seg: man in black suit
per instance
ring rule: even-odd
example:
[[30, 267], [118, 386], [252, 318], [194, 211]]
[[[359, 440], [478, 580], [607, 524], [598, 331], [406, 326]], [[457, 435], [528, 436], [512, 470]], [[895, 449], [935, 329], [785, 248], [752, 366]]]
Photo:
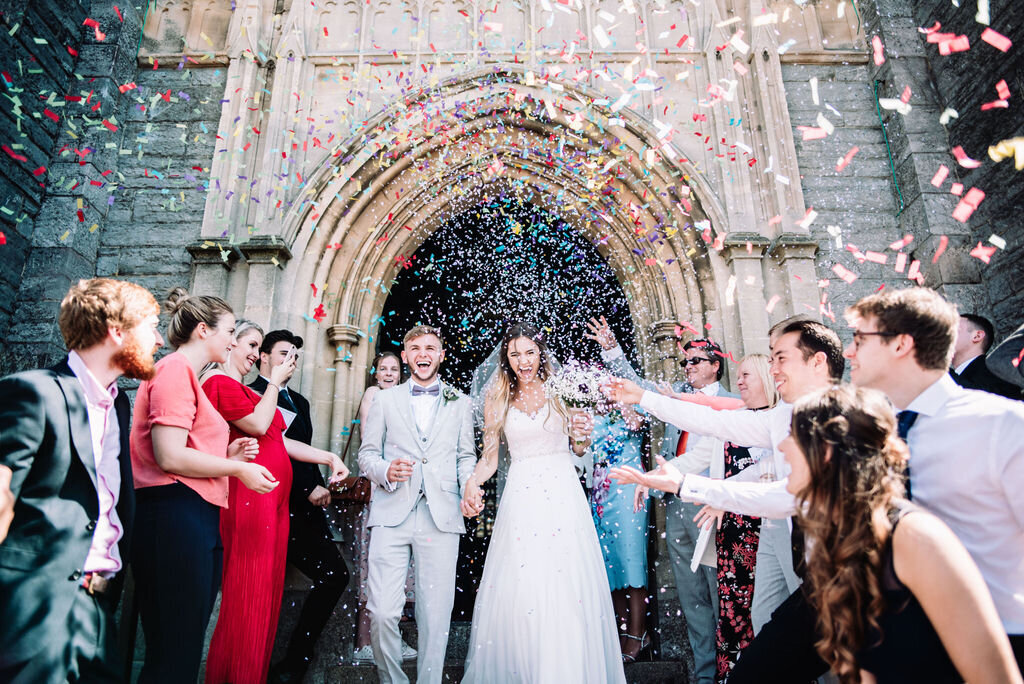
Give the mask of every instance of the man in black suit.
[[164, 343], [157, 329], [160, 309], [151, 294], [142, 287], [122, 281], [94, 278], [74, 285], [61, 303], [59, 325], [69, 351], [68, 358], [50, 369], [24, 372], [0, 380], [0, 464], [11, 471], [10, 491], [14, 498], [13, 521], [0, 547], [0, 682], [107, 682], [124, 680], [116, 648], [114, 613], [131, 535], [135, 501], [129, 449], [130, 401], [117, 387], [118, 376], [144, 379], [153, 375], [153, 353]]
[[1007, 382], [993, 374], [986, 364], [986, 355], [994, 341], [994, 325], [984, 317], [973, 314], [961, 314], [950, 373], [956, 382], [967, 389], [976, 389], [1019, 400], [1022, 398], [1021, 389], [1015, 385]]
[[[313, 586], [302, 608], [298, 622], [290, 640], [285, 658], [271, 669], [270, 682], [300, 682], [312, 661], [315, 646], [350, 578], [347, 567], [338, 550], [327, 524], [324, 508], [330, 504], [331, 496], [317, 465], [292, 460], [293, 480], [289, 503], [290, 517], [288, 560], [314, 582]], [[260, 350], [259, 377], [249, 385], [260, 394], [266, 389], [271, 368], [282, 364], [301, 349], [304, 340], [287, 330], [273, 330], [264, 337]], [[288, 377], [278, 395], [278, 406], [286, 417], [294, 416], [285, 434], [290, 438], [310, 444], [313, 434], [309, 401], [299, 393], [287, 387]]]

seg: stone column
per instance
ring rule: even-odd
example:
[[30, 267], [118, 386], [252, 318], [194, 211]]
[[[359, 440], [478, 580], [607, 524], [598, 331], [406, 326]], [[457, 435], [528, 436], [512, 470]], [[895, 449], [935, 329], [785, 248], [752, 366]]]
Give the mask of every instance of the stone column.
[[248, 275], [243, 316], [266, 328], [272, 324], [278, 275], [284, 271], [284, 264], [293, 256], [285, 243], [279, 236], [254, 236], [240, 246], [248, 265]]
[[[731, 233], [727, 239], [721, 254], [732, 269], [735, 280], [732, 286], [732, 298], [743, 341], [743, 349], [733, 356], [737, 361], [746, 353], [756, 351], [767, 351], [769, 322], [768, 314], [766, 310], [765, 285], [762, 268], [763, 258], [770, 242], [758, 233]], [[729, 308], [728, 291], [724, 295], [724, 305]]]
[[187, 249], [192, 258], [192, 269], [190, 287], [190, 293], [216, 296], [227, 298], [229, 276], [243, 255], [237, 247], [231, 245], [209, 241], [202, 241], [188, 245]]
[[768, 246], [768, 254], [776, 260], [783, 273], [788, 293], [780, 293], [791, 308], [787, 313], [781, 307], [774, 309], [772, 318], [777, 321], [788, 315], [806, 313], [819, 318], [820, 303], [817, 285], [817, 277], [814, 259], [819, 249], [817, 242], [806, 233], [782, 233]]
[[673, 383], [681, 378], [679, 367], [676, 360], [678, 355], [676, 347], [677, 339], [676, 332], [677, 322], [672, 320], [664, 320], [653, 323], [650, 327], [650, 335], [658, 354], [654, 364], [645, 369], [647, 377], [653, 380], [663, 379]]
[[[333, 362], [335, 373], [335, 381], [330, 430], [331, 439], [330, 450], [339, 454], [349, 436], [348, 431], [351, 427], [352, 418], [361, 396], [356, 397], [352, 385], [352, 349], [360, 343], [360, 329], [355, 326], [343, 324], [337, 324], [327, 328], [328, 338], [336, 349], [336, 355]], [[354, 472], [359, 469], [354, 467], [358, 444], [354, 443], [350, 445], [346, 460]]]

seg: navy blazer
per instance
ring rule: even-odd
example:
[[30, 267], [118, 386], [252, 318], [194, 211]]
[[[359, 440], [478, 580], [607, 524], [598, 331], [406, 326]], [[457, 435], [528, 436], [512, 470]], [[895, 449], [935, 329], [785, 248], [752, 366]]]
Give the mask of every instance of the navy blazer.
[[[71, 631], [67, 618], [82, 581], [83, 568], [100, 512], [94, 458], [85, 393], [66, 361], [52, 368], [19, 373], [0, 380], [0, 463], [12, 469], [11, 489], [15, 497], [14, 519], [7, 537], [0, 545], [0, 669], [30, 659], [49, 642], [68, 643]], [[120, 455], [121, 489], [116, 509], [124, 531], [118, 547], [123, 562], [127, 562], [135, 509], [135, 498], [129, 450], [130, 401], [122, 391], [115, 400], [115, 410], [120, 430]]]
[[1022, 399], [1021, 388], [998, 377], [987, 367], [985, 355], [981, 355], [972, 360], [962, 374], [958, 374], [952, 369], [950, 374], [956, 382], [964, 388], [979, 390], [1018, 400]]

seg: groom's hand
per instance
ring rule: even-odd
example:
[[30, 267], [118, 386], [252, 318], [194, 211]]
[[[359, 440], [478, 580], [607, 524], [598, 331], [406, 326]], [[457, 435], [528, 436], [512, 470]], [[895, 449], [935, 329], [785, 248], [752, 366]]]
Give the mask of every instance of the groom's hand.
[[460, 505], [461, 511], [464, 517], [473, 517], [479, 514], [484, 508], [482, 489], [476, 483], [472, 478], [466, 484], [464, 493]]
[[387, 470], [386, 475], [389, 482], [395, 483], [407, 481], [411, 477], [414, 463], [411, 459], [397, 458], [392, 460]]

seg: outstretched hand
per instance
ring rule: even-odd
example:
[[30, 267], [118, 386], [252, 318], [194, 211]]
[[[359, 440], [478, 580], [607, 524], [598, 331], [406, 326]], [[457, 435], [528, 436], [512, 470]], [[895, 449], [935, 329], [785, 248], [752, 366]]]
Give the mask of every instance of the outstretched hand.
[[644, 390], [638, 385], [632, 381], [624, 378], [613, 377], [601, 388], [602, 392], [609, 398], [616, 402], [626, 405], [634, 405], [639, 404], [642, 398]]
[[605, 317], [601, 316], [599, 321], [592, 317], [587, 324], [590, 333], [583, 333], [585, 338], [593, 340], [599, 343], [603, 350], [610, 351], [619, 345]]
[[656, 460], [658, 467], [651, 471], [645, 472], [630, 466], [613, 467], [609, 472], [609, 477], [620, 485], [627, 484], [636, 484], [653, 489], [657, 489], [674, 494], [678, 492], [684, 478], [683, 474], [671, 463], [666, 461], [658, 454]]

